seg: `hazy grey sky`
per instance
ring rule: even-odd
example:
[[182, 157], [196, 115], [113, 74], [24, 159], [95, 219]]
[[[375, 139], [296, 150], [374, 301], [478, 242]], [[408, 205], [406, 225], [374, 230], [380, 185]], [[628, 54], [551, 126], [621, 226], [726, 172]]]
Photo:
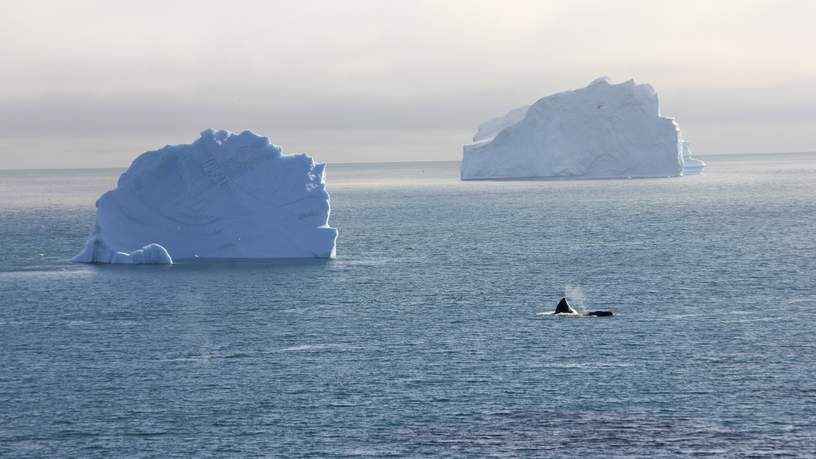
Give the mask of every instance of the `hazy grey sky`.
[[816, 2], [802, 1], [382, 1], [22, 1], [0, 0], [0, 168], [126, 166], [138, 153], [167, 144], [192, 142], [205, 127], [255, 131], [267, 135], [289, 152], [307, 152], [324, 162], [460, 159], [461, 148], [481, 121], [554, 92], [583, 86], [600, 75], [609, 75], [615, 83], [631, 78], [652, 84], [659, 93], [663, 115], [674, 116], [697, 154], [816, 150]]

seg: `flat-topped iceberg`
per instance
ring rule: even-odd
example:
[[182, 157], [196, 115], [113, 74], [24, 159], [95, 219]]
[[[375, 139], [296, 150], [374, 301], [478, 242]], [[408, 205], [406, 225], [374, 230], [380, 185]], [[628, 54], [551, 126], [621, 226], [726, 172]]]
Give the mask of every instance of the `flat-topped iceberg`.
[[96, 263], [144, 263], [201, 258], [330, 258], [334, 256], [337, 230], [328, 226], [330, 207], [324, 179], [325, 164], [316, 164], [307, 154], [282, 155], [280, 147], [270, 143], [269, 139], [247, 131], [237, 135], [226, 131], [205, 130], [193, 144], [174, 145], [140, 155], [120, 177], [116, 188], [103, 194], [97, 202], [96, 226], [85, 247], [73, 261]]
[[674, 119], [660, 116], [657, 94], [649, 84], [637, 84], [632, 80], [612, 85], [606, 77], [595, 80], [585, 88], [558, 93], [542, 98], [532, 105], [518, 108], [501, 117], [492, 119], [480, 125], [472, 143], [464, 146], [461, 176], [462, 180], [564, 177], [581, 178], [634, 177], [661, 177], [683, 175], [685, 161], [696, 161], [692, 167], [698, 174], [704, 164], [685, 155], [680, 131]]

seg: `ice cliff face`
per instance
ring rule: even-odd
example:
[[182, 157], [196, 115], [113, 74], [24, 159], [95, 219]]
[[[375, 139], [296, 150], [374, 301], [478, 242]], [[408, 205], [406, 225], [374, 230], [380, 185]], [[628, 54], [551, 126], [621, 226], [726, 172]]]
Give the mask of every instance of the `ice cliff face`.
[[584, 88], [555, 94], [541, 99], [531, 106], [514, 110], [503, 117], [493, 119], [480, 126], [473, 143], [464, 146], [461, 176], [462, 180], [550, 177], [653, 177], [682, 175], [684, 166], [683, 152], [679, 130], [673, 119], [660, 116], [657, 94], [649, 84], [638, 85], [632, 80], [612, 85], [607, 78], [599, 78]]
[[[281, 155], [281, 148], [270, 143], [268, 138], [245, 131], [238, 135], [223, 131], [205, 130], [193, 144], [169, 146], [140, 155], [120, 177], [116, 188], [103, 194], [97, 202], [96, 228], [75, 262], [114, 262], [127, 254], [133, 261], [163, 259], [156, 246], [163, 250], [168, 259], [219, 258], [298, 258], [309, 257], [328, 258], [334, 256], [337, 230], [328, 226], [330, 207], [324, 180], [324, 164], [316, 164], [307, 154]], [[142, 253], [134, 255], [141, 247]]]

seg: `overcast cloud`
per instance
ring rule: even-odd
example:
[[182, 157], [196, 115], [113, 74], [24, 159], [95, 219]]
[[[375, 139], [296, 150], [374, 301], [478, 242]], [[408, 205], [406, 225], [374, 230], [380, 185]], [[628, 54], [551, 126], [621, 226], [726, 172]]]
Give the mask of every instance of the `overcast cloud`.
[[479, 122], [554, 92], [583, 86], [600, 75], [608, 75], [616, 82], [631, 78], [652, 84], [660, 94], [662, 113], [676, 118], [697, 154], [816, 151], [816, 3], [808, 1], [580, 1], [576, 2], [470, 1], [140, 1], [1, 1], [0, 36], [0, 168], [126, 166], [140, 151], [193, 140], [203, 128], [251, 129], [270, 137], [289, 151], [307, 151], [323, 162], [453, 160], [461, 157], [461, 148]]

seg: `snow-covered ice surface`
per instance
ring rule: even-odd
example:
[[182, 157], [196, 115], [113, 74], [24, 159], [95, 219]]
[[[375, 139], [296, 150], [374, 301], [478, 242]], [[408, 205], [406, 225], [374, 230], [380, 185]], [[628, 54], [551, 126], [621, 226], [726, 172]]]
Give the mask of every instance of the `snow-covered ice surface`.
[[524, 106], [512, 110], [503, 116], [490, 119], [479, 126], [476, 133], [473, 138], [474, 143], [484, 142], [492, 140], [496, 135], [504, 129], [517, 123], [525, 117], [530, 106]]
[[270, 143], [269, 139], [247, 131], [238, 134], [207, 129], [193, 144], [174, 145], [140, 155], [120, 177], [116, 188], [103, 194], [97, 202], [96, 228], [75, 262], [118, 262], [125, 259], [140, 263], [162, 258], [159, 252], [167, 253], [167, 259], [223, 258], [330, 258], [334, 256], [337, 230], [328, 226], [330, 207], [324, 180], [325, 164], [317, 164], [306, 154], [282, 155], [280, 147]]
[[[594, 81], [584, 88], [555, 94], [541, 99], [531, 106], [518, 108], [501, 117], [492, 119], [479, 126], [473, 143], [464, 146], [461, 176], [462, 180], [562, 177], [580, 178], [680, 176], [684, 171], [684, 151], [679, 129], [674, 119], [660, 116], [657, 94], [649, 84], [637, 84], [632, 80], [612, 85], [605, 76]], [[703, 162], [697, 161], [692, 169], [702, 170]]]

